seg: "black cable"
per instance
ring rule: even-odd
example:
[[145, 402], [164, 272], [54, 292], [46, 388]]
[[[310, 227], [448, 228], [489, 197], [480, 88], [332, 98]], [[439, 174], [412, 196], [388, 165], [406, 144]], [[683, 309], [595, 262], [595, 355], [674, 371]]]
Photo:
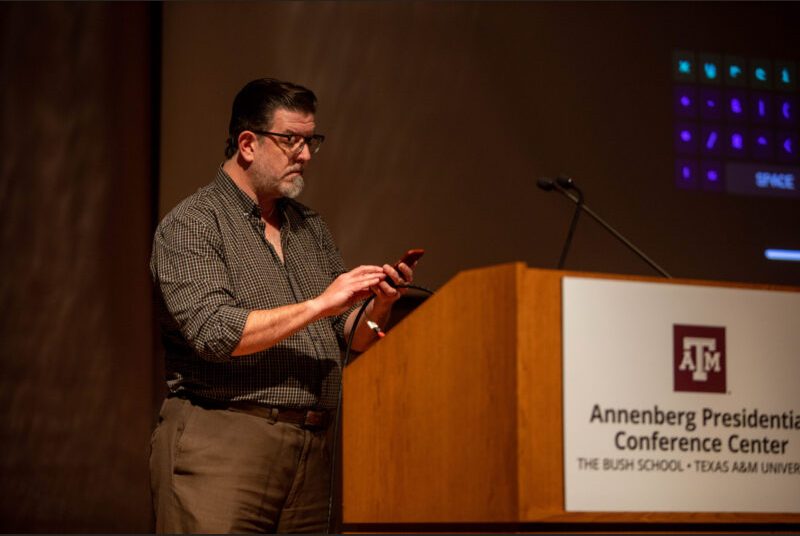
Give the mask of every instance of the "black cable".
[[[333, 505], [333, 491], [336, 463], [336, 455], [338, 443], [338, 433], [343, 395], [343, 380], [344, 370], [349, 362], [352, 344], [356, 332], [361, 318], [365, 313], [366, 308], [375, 297], [374, 293], [373, 295], [366, 299], [359, 309], [354, 321], [349, 336], [339, 378], [338, 394], [336, 411], [334, 419], [333, 440], [333, 445], [331, 455], [331, 464], [329, 488], [329, 503], [327, 524], [325, 534], [330, 534]], [[431, 296], [434, 292], [426, 288], [416, 285], [404, 284], [402, 285], [390, 285], [394, 288], [405, 288], [417, 290], [424, 292]]]
[[584, 207], [584, 199], [582, 191], [573, 186], [573, 187], [578, 193], [578, 198], [566, 239], [564, 244], [562, 250], [558, 264], [557, 269], [563, 269], [576, 227], [578, 219]]

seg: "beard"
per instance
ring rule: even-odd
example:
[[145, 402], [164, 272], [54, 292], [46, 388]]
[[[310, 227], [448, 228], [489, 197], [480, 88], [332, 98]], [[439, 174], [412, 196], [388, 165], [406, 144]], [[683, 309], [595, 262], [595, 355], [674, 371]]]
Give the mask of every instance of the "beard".
[[303, 191], [305, 183], [302, 175], [296, 175], [290, 183], [282, 182], [278, 185], [278, 192], [283, 196], [290, 199], [294, 199]]
[[296, 198], [304, 189], [305, 183], [303, 176], [298, 174], [290, 179], [284, 178], [276, 178], [272, 171], [268, 169], [254, 168], [254, 182], [253, 186], [256, 192], [259, 197], [284, 197], [292, 199]]

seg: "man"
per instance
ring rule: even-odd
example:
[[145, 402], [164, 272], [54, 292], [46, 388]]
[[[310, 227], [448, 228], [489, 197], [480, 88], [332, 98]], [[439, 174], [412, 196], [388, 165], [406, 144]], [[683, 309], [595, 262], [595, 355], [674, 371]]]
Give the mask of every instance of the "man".
[[412, 281], [411, 266], [361, 266], [347, 272], [328, 229], [318, 214], [294, 200], [304, 186], [303, 171], [325, 138], [315, 133], [316, 96], [304, 87], [271, 79], [258, 79], [247, 84], [234, 99], [225, 159], [213, 182], [179, 204], [161, 222], [154, 237], [151, 271], [157, 291], [169, 391], [152, 438], [151, 477], [157, 532], [324, 532], [327, 524], [330, 476], [331, 422], [335, 417], [341, 373], [341, 351], [349, 334], [355, 329], [353, 349], [364, 350], [377, 338], [362, 319], [355, 327], [356, 308], [369, 296], [374, 295], [365, 316], [383, 326], [401, 292], [392, 285]]

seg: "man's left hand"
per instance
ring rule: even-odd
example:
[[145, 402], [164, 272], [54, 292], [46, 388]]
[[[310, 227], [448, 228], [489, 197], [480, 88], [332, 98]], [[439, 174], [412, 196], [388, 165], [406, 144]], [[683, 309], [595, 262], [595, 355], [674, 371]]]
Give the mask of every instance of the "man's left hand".
[[[413, 280], [413, 268], [401, 262], [396, 268], [387, 264], [383, 264], [383, 269], [387, 279], [371, 287], [371, 289], [375, 295], [373, 310], [378, 311], [388, 311], [392, 306], [407, 290], [402, 286], [410, 284]], [[397, 288], [393, 288], [387, 280], [391, 280]]]

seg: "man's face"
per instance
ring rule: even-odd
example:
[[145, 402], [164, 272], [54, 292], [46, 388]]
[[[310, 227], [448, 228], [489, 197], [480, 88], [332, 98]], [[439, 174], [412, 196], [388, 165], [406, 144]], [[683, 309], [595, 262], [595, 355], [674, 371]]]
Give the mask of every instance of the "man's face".
[[[304, 144], [301, 150], [296, 151], [291, 147], [288, 139], [279, 136], [261, 135], [256, 143], [255, 155], [251, 168], [251, 175], [255, 191], [261, 196], [294, 198], [299, 195], [304, 186], [303, 171], [305, 166], [311, 159], [309, 148]], [[269, 131], [280, 134], [288, 134], [306, 137], [313, 135], [315, 129], [314, 114], [289, 110], [281, 108], [275, 110]]]

